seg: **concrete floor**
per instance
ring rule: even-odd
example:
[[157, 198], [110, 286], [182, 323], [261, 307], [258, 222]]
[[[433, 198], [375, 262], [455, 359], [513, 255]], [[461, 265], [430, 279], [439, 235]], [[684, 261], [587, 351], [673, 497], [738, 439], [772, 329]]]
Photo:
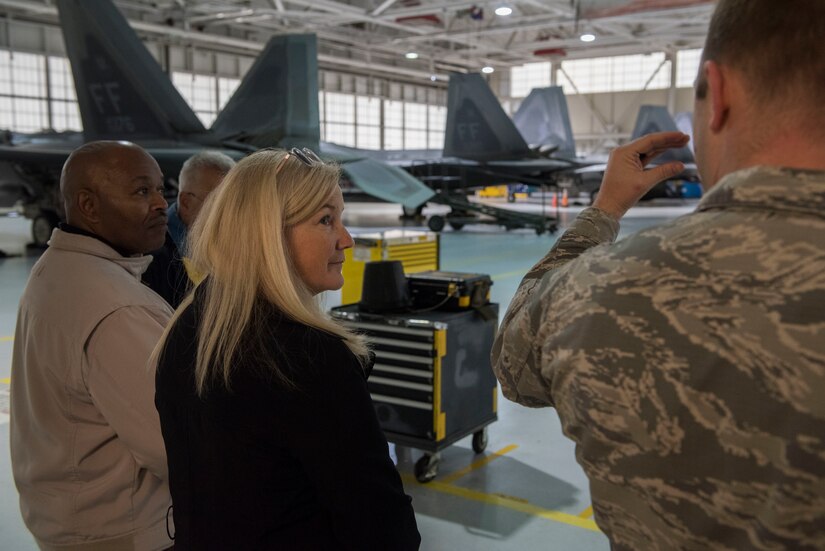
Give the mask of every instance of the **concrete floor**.
[[[575, 460], [573, 444], [562, 435], [556, 412], [551, 409], [530, 410], [499, 398], [499, 421], [489, 426], [489, 445], [483, 455], [473, 454], [469, 437], [444, 450], [438, 478], [427, 484], [418, 484], [412, 474], [413, 464], [422, 454], [416, 450], [397, 448], [398, 465], [408, 493], [412, 495], [422, 539], [422, 550], [443, 551], [548, 549], [553, 550], [606, 551], [610, 544], [592, 520], [587, 480]], [[29, 230], [27, 220], [0, 216], [0, 269], [0, 549], [13, 551], [37, 548], [22, 522], [11, 473], [8, 446], [8, 400], [12, 342], [18, 300], [37, 254], [25, 248]], [[500, 303], [502, 315], [524, 274], [553, 244], [557, 236], [537, 236], [530, 230], [504, 231], [501, 227], [475, 225], [458, 232], [444, 230], [441, 239], [441, 270], [491, 274], [493, 280], [492, 301]], [[348, 204], [344, 219], [354, 234], [398, 227], [399, 206], [371, 203]], [[620, 237], [691, 211], [694, 205], [680, 202], [633, 209], [623, 222]], [[563, 227], [567, 225], [581, 206], [555, 211]], [[526, 211], [540, 211], [540, 204], [517, 203], [508, 207]], [[444, 208], [425, 209], [425, 214], [443, 212]], [[326, 300], [330, 306], [338, 303], [334, 294]], [[408, 229], [427, 229], [413, 224]]]

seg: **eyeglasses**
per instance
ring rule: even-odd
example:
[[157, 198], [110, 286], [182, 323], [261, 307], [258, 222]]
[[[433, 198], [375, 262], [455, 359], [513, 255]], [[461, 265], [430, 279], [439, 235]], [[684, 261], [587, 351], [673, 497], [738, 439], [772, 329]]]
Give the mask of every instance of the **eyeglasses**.
[[324, 163], [314, 151], [306, 147], [302, 148], [292, 147], [283, 158], [276, 169], [275, 173], [278, 174], [283, 167], [287, 159], [291, 156], [293, 156], [299, 160], [307, 166], [311, 167]]

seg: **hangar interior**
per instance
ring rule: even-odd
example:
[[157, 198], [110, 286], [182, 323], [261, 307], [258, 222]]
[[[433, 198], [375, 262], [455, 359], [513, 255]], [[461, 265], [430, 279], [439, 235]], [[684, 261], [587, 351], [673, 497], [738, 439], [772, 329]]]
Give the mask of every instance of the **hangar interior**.
[[[374, 151], [440, 150], [444, 146], [450, 73], [481, 73], [508, 115], [514, 115], [525, 97], [535, 88], [562, 86], [579, 156], [600, 155], [630, 138], [641, 105], [664, 105], [672, 116], [692, 110], [694, 80], [713, 2], [705, 0], [671, 0], [651, 3], [622, 0], [512, 0], [504, 2], [448, 2], [436, 0], [114, 0], [116, 5], [206, 128], [212, 124], [272, 35], [304, 33], [317, 34], [320, 139], [340, 145]], [[400, 445], [393, 451], [407, 491], [413, 498], [424, 549], [549, 549], [608, 550], [608, 542], [593, 522], [586, 479], [576, 463], [572, 443], [563, 437], [555, 411], [524, 409], [498, 396], [498, 421], [490, 425], [484, 454], [474, 454], [469, 435], [442, 451], [438, 477], [420, 484], [413, 473], [422, 452]], [[82, 131], [80, 111], [55, 3], [50, 0], [0, 0], [0, 129], [9, 134]], [[553, 237], [489, 224], [444, 230], [438, 240], [441, 270], [489, 274], [493, 280], [492, 299], [504, 312], [523, 274], [542, 256], [587, 200], [562, 206], [555, 195], [536, 190], [508, 205], [504, 198], [474, 199], [521, 212], [553, 215], [560, 229]], [[20, 517], [8, 452], [9, 381], [17, 304], [32, 266], [42, 250], [26, 246], [31, 240], [29, 221], [18, 215], [12, 189], [0, 188], [0, 319], [0, 525], [0, 548], [19, 550], [36, 548]], [[397, 203], [349, 202], [345, 220], [354, 236], [394, 230], [430, 231], [422, 219], [400, 221]], [[696, 202], [676, 197], [634, 208], [622, 224], [622, 236], [690, 211]], [[429, 204], [423, 214], [444, 214], [445, 206]], [[326, 298], [330, 307], [342, 303], [340, 293]]]

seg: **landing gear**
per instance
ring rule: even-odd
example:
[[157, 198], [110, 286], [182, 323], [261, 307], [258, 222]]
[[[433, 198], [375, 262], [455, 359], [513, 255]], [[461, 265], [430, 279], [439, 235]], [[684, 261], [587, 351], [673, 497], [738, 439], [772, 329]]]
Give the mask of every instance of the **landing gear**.
[[431, 216], [428, 221], [429, 228], [436, 233], [442, 231], [447, 223], [455, 230], [459, 230], [468, 224], [494, 224], [504, 226], [507, 230], [523, 228], [532, 228], [540, 235], [547, 232], [554, 232], [556, 228], [555, 218], [547, 216], [504, 209], [481, 203], [472, 203], [462, 196], [439, 193], [429, 201], [448, 206], [452, 209], [446, 216], [438, 215]]
[[436, 233], [440, 232], [444, 229], [446, 221], [444, 217], [439, 215], [434, 215], [429, 218], [427, 225], [431, 230]]
[[402, 214], [400, 218], [403, 220], [419, 220], [424, 217], [422, 213], [424, 206], [424, 204], [414, 208], [407, 207], [402, 205]]

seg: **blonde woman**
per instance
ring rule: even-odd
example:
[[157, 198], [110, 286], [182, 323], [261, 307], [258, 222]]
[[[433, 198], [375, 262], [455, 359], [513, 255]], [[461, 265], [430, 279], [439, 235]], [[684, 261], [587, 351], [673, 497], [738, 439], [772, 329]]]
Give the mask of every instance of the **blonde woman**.
[[262, 150], [240, 161], [210, 197], [191, 231], [190, 252], [194, 269], [207, 277], [181, 305], [157, 348], [156, 402], [167, 451], [177, 549], [418, 549], [420, 540], [411, 504], [391, 460], [367, 390], [365, 372], [369, 352], [361, 337], [351, 333], [327, 318], [316, 299], [320, 292], [341, 288], [344, 250], [354, 244], [341, 219], [344, 206], [337, 167], [321, 162], [310, 150]]

